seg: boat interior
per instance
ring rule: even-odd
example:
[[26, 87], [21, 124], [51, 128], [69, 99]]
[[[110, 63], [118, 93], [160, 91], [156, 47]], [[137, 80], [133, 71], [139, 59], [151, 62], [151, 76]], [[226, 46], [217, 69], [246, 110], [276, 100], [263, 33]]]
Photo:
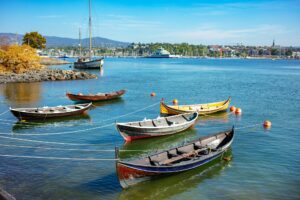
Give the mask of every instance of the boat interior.
[[64, 106], [50, 107], [30, 108], [27, 108], [13, 109], [20, 112], [37, 113], [61, 113], [70, 112], [78, 110], [80, 110], [86, 107], [88, 105], [72, 105], [68, 106]]
[[103, 93], [89, 94], [85, 94], [79, 93], [76, 95], [81, 96], [116, 96], [120, 94], [122, 92], [114, 92], [110, 93]]
[[197, 113], [191, 113], [193, 114], [175, 115], [177, 116], [165, 117], [160, 117], [156, 119], [151, 120], [147, 120], [136, 122], [131, 122], [125, 124], [129, 126], [142, 127], [163, 127], [170, 126], [174, 125], [181, 124], [188, 122], [196, 118]]
[[192, 110], [190, 111], [194, 110], [198, 111], [203, 110], [214, 110], [224, 106], [228, 101], [228, 100], [224, 101], [212, 103], [200, 104], [189, 105], [185, 105], [169, 106], [169, 107], [182, 110]]
[[170, 166], [182, 164], [187, 162], [191, 162], [196, 159], [196, 160], [201, 159], [201, 157], [207, 156], [209, 154], [216, 151], [220, 148], [227, 144], [231, 139], [233, 135], [231, 131], [228, 131], [217, 134], [213, 136], [205, 137], [201, 139], [180, 147], [174, 148], [167, 151], [161, 152], [157, 154], [149, 156], [143, 159], [137, 160], [130, 162], [138, 165], [153, 166]]

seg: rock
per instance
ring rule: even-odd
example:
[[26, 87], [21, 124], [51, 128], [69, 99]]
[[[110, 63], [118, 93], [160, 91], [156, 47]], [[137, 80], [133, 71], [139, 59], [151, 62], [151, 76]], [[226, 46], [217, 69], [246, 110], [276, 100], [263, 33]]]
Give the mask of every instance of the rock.
[[74, 70], [62, 70], [44, 69], [42, 70], [34, 70], [27, 72], [19, 74], [13, 73], [6, 73], [0, 74], [0, 83], [19, 82], [32, 82], [45, 81], [66, 80], [87, 79], [93, 79], [98, 77], [94, 74], [91, 74], [86, 72], [82, 72]]

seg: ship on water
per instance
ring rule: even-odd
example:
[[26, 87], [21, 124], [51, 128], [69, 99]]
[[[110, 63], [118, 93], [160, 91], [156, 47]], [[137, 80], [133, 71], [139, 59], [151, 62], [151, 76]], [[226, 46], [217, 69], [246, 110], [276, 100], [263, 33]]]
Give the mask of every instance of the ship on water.
[[[74, 62], [74, 68], [81, 69], [101, 69], [104, 63], [104, 58], [94, 59], [92, 59], [92, 28], [91, 11], [91, 0], [89, 0], [89, 53], [88, 57], [82, 57], [80, 54], [80, 56], [76, 62]], [[79, 32], [80, 38], [80, 53], [81, 51], [81, 35]]]
[[170, 52], [161, 47], [155, 51], [152, 55], [148, 56], [145, 57], [148, 58], [178, 58], [182, 56], [178, 55], [174, 55], [170, 54]]

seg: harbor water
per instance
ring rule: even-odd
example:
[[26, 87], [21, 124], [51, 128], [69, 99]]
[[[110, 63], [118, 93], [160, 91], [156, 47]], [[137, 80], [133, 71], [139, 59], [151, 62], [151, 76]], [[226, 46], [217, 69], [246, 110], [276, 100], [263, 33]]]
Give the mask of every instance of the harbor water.
[[[96, 70], [90, 71], [98, 75], [98, 79], [88, 80], [0, 84], [0, 186], [18, 199], [300, 199], [300, 193], [300, 71], [300, 60], [263, 60], [241, 59], [178, 59], [106, 58], [102, 73]], [[178, 145], [196, 138], [231, 128], [234, 124], [237, 134], [231, 148], [232, 161], [219, 160], [199, 169], [142, 183], [124, 191], [119, 184], [115, 169], [114, 152], [114, 148], [118, 146], [121, 150], [120, 157], [126, 159], [135, 158]], [[145, 118], [155, 118], [159, 116], [159, 102], [162, 98], [169, 103], [176, 98], [180, 104], [188, 104], [205, 103], [226, 100], [229, 96], [233, 99], [231, 104], [242, 109], [242, 115], [238, 116], [227, 112], [200, 117], [194, 128], [181, 133], [166, 137], [140, 140], [125, 144], [123, 139], [116, 130], [114, 123], [141, 120]], [[108, 102], [97, 102], [88, 113], [82, 116], [53, 120], [43, 123], [21, 123], [8, 111], [10, 107], [31, 107], [75, 104], [65, 96], [67, 91], [75, 93], [93, 93], [114, 91], [126, 88], [126, 94], [120, 99]], [[262, 127], [263, 120], [271, 120], [272, 128], [267, 130]], [[51, 67], [53, 68], [70, 69], [69, 65]], [[156, 92], [156, 97], [150, 97], [151, 92]]]

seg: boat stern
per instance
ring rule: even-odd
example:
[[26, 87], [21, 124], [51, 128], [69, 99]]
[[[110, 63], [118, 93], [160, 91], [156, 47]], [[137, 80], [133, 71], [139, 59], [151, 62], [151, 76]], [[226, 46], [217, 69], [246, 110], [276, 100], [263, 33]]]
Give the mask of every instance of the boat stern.
[[117, 174], [121, 187], [125, 189], [131, 186], [139, 183], [145, 181], [150, 180], [153, 176], [157, 175], [156, 173], [143, 171], [133, 168], [130, 167], [125, 163], [118, 161], [117, 160], [116, 166], [116, 170]]

